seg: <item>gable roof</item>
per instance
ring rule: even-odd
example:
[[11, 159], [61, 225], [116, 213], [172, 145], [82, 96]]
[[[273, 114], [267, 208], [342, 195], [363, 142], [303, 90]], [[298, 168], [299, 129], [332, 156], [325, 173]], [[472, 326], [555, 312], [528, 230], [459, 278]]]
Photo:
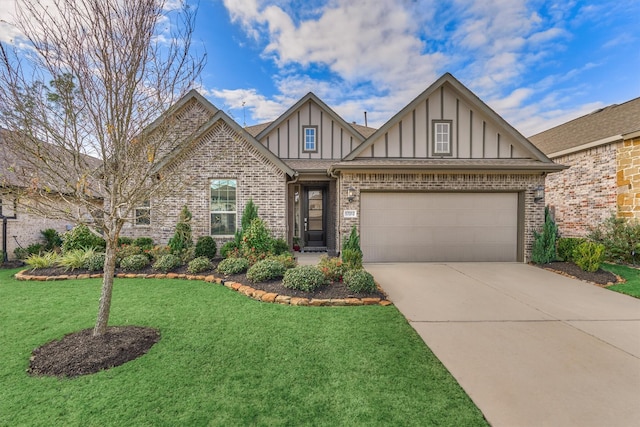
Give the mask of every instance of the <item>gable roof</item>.
[[566, 153], [612, 142], [622, 140], [624, 135], [640, 130], [640, 96], [622, 104], [614, 104], [588, 114], [529, 137], [530, 141], [547, 154]]
[[313, 93], [309, 92], [278, 118], [263, 129], [256, 135], [256, 139], [259, 140], [270, 133], [271, 131], [275, 129], [282, 123], [292, 114], [310, 100], [316, 103], [322, 109], [328, 113], [332, 119], [336, 121], [339, 125], [348, 130], [355, 139], [360, 142], [364, 141], [365, 137], [328, 106]]
[[354, 160], [392, 127], [398, 123], [402, 118], [426, 99], [442, 86], [447, 85], [451, 88], [468, 104], [482, 112], [487, 118], [495, 123], [505, 134], [510, 136], [525, 152], [529, 153], [532, 158], [543, 163], [552, 163], [551, 160], [518, 131], [509, 124], [471, 91], [467, 88], [449, 73], [447, 72], [390, 119], [387, 122], [344, 158], [344, 160]]

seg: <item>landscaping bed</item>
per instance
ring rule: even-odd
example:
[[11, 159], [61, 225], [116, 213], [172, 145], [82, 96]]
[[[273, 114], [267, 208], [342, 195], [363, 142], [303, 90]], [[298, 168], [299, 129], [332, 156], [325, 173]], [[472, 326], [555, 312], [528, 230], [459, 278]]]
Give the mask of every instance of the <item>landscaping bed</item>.
[[553, 262], [539, 265], [539, 267], [570, 277], [593, 283], [600, 286], [609, 286], [618, 283], [621, 279], [611, 272], [600, 269], [594, 272], [589, 272], [583, 270], [575, 264], [570, 262]]

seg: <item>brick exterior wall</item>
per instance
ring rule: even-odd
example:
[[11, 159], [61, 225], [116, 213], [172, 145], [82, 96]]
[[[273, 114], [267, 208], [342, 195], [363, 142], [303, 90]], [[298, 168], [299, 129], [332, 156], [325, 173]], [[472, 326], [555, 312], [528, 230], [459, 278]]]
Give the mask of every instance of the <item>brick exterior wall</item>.
[[[343, 173], [339, 182], [340, 198], [339, 212], [346, 210], [357, 210], [357, 218], [345, 218], [340, 213], [339, 218], [339, 236], [346, 236], [354, 225], [359, 228], [360, 214], [360, 191], [384, 191], [395, 190], [425, 192], [432, 191], [477, 191], [486, 192], [499, 191], [524, 192], [524, 261], [529, 262], [531, 255], [531, 248], [534, 240], [533, 231], [540, 231], [544, 223], [544, 201], [534, 203], [534, 194], [537, 187], [545, 184], [545, 177], [538, 175], [512, 174], [435, 174], [421, 173], [417, 174], [405, 173]], [[347, 193], [350, 186], [356, 189], [357, 195], [353, 202], [349, 203], [347, 199]]]
[[609, 144], [552, 159], [557, 163], [570, 167], [561, 172], [551, 174], [547, 177], [546, 190], [546, 202], [552, 210], [561, 235], [565, 237], [579, 237], [587, 235], [592, 227], [599, 224], [616, 212], [616, 201], [619, 189], [620, 177], [617, 173], [616, 153], [620, 144]]
[[[237, 216], [236, 220], [238, 225], [245, 205], [250, 198], [259, 208], [258, 214], [267, 224], [274, 236], [285, 238], [287, 230], [286, 216], [286, 177], [284, 173], [222, 120], [217, 123], [190, 148], [183, 153], [172, 169], [181, 175], [182, 186], [166, 197], [151, 199], [151, 226], [134, 226], [127, 223], [121, 235], [133, 237], [145, 236], [153, 238], [156, 244], [166, 244], [173, 235], [180, 211], [186, 203], [192, 214], [191, 226], [194, 239], [210, 234], [210, 184], [212, 179], [237, 179], [236, 202]], [[230, 237], [216, 237], [218, 247]]]
[[616, 178], [617, 192], [617, 212], [618, 216], [636, 220], [640, 220], [640, 138], [626, 140], [620, 145], [617, 154], [616, 162], [617, 170]]

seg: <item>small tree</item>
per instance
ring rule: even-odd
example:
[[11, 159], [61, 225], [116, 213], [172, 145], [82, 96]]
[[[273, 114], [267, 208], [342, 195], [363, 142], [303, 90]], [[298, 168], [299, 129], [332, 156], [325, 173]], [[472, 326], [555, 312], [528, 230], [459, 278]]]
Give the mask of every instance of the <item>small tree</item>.
[[545, 207], [545, 222], [541, 233], [534, 231], [534, 241], [532, 249], [532, 261], [537, 264], [545, 264], [554, 261], [556, 258], [556, 243], [558, 232], [557, 226], [551, 217], [548, 207]]
[[185, 204], [180, 213], [178, 222], [176, 226], [176, 230], [172, 238], [167, 242], [173, 254], [180, 255], [186, 250], [193, 246], [193, 242], [190, 222], [192, 215], [187, 206]]
[[258, 217], [258, 207], [254, 203], [252, 199], [250, 199], [245, 206], [242, 216], [241, 221], [241, 227], [242, 231], [248, 229], [254, 219]]

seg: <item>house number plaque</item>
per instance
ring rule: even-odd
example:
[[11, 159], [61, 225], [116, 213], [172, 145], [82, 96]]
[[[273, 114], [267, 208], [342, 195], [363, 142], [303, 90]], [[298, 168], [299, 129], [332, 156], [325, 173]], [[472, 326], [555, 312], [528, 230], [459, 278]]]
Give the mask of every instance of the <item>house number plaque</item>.
[[344, 218], [357, 218], [357, 210], [344, 210]]

